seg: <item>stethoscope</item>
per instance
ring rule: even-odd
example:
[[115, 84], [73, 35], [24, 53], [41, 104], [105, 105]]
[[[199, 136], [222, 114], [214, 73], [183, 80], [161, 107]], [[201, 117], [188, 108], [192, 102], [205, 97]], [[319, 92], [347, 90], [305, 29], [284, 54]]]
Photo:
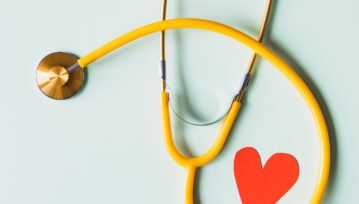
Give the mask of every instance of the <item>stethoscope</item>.
[[[65, 53], [56, 53], [46, 56], [40, 63], [37, 72], [37, 80], [40, 90], [46, 95], [55, 99], [62, 99], [70, 97], [76, 93], [82, 86], [84, 76], [83, 69], [97, 60], [117, 49], [127, 44], [144, 36], [158, 32], [162, 32], [163, 36], [165, 30], [184, 28], [200, 29], [215, 32], [231, 38], [245, 45], [253, 50], [255, 54], [251, 62], [254, 62], [256, 54], [267, 60], [283, 74], [294, 86], [299, 92], [304, 99], [313, 116], [317, 129], [320, 146], [321, 162], [316, 184], [310, 203], [315, 204], [320, 203], [323, 197], [328, 180], [330, 164], [330, 146], [328, 132], [324, 118], [318, 103], [310, 90], [297, 74], [280, 58], [270, 50], [264, 46], [257, 40], [252, 38], [240, 31], [229, 26], [212, 21], [199, 19], [187, 18], [179, 18], [177, 19], [165, 20], [140, 27], [117, 38], [79, 59]], [[223, 147], [241, 106], [241, 100], [253, 70], [249, 68], [242, 87], [234, 99], [224, 119], [215, 141], [211, 148], [203, 155], [196, 157], [188, 157], [183, 155], [177, 148], [174, 142], [172, 135], [170, 115], [169, 94], [166, 90], [165, 71], [165, 66], [161, 66], [163, 72], [161, 79], [162, 86], [161, 95], [163, 130], [165, 145], [170, 155], [174, 161], [187, 170], [187, 177], [185, 197], [186, 204], [193, 204], [193, 196], [194, 184], [196, 173], [196, 169], [204, 166], [213, 160], [219, 154]], [[270, 0], [268, 4], [270, 7]]]

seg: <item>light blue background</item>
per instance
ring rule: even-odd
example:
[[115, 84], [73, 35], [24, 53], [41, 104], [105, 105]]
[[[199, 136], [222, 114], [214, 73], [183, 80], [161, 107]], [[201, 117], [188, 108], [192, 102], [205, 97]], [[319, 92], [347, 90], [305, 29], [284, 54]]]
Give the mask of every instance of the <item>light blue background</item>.
[[[133, 43], [90, 66], [88, 70], [88, 80], [82, 92], [72, 99], [61, 101], [51, 100], [41, 94], [35, 83], [35, 72], [38, 62], [48, 53], [58, 51], [69, 51], [82, 56], [106, 42], [139, 26], [156, 21], [160, 18], [161, 1], [129, 0], [75, 1], [70, 0], [54, 1], [45, 0], [19, 1], [0, 1], [0, 67], [1, 71], [0, 90], [0, 203], [12, 204], [145, 203], [183, 203], [183, 196], [185, 171], [171, 160], [164, 147], [161, 132], [158, 67], [159, 53], [159, 34], [152, 35]], [[358, 116], [359, 92], [357, 56], [359, 43], [358, 12], [359, 2], [354, 0], [275, 0], [269, 29], [264, 43], [291, 65], [308, 84], [320, 102], [327, 120], [331, 136], [333, 161], [330, 181], [324, 203], [336, 204], [340, 203], [353, 204], [358, 203]], [[313, 121], [303, 100], [288, 80], [264, 60], [258, 60], [257, 70], [241, 112], [225, 148], [215, 161], [200, 171], [196, 195], [203, 204], [240, 203], [232, 171], [234, 154], [242, 147], [253, 146], [260, 152], [264, 163], [275, 152], [287, 152], [296, 156], [301, 166], [301, 172], [298, 182], [283, 198], [280, 203], [308, 203], [318, 171], [319, 146]], [[232, 97], [238, 88], [251, 54], [250, 50], [228, 38], [204, 31], [187, 30], [168, 33], [168, 61], [169, 83], [174, 106], [188, 119], [203, 122], [215, 118], [225, 112]], [[192, 17], [210, 19], [237, 27], [255, 38], [259, 28], [266, 1], [240, 0], [174, 0], [169, 0], [169, 17]], [[204, 153], [214, 141], [219, 124], [203, 128], [189, 126], [173, 117], [173, 128], [177, 143], [183, 152], [193, 155]]]

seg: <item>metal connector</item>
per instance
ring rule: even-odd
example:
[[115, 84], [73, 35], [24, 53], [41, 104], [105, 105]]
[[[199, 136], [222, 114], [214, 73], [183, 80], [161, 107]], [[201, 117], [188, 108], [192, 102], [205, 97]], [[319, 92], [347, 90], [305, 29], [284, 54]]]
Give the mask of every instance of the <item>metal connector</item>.
[[242, 101], [240, 100], [244, 97], [243, 96], [247, 89], [250, 81], [252, 77], [251, 74], [247, 73], [244, 78], [243, 82], [239, 91], [235, 98], [236, 101]]
[[71, 73], [79, 68], [81, 68], [81, 66], [77, 63], [76, 63], [72, 65], [66, 69], [68, 73]]
[[164, 92], [166, 89], [166, 62], [165, 60], [161, 60], [160, 62], [159, 73], [160, 77], [162, 80], [162, 91]]

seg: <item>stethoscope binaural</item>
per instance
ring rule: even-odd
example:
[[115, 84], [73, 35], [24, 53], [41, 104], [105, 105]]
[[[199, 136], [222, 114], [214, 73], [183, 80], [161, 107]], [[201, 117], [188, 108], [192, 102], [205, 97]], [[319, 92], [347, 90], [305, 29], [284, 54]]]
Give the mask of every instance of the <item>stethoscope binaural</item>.
[[[240, 101], [244, 95], [251, 80], [254, 69], [254, 66], [258, 55], [254, 52], [251, 57], [242, 83], [239, 90], [235, 95], [234, 98]], [[167, 86], [168, 87], [166, 79], [166, 49], [165, 30], [161, 31], [160, 47], [161, 51], [160, 60], [160, 70], [162, 82], [162, 91], [166, 91]], [[262, 22], [258, 36], [257, 41], [262, 43], [264, 36], [264, 34], [268, 24], [269, 15], [271, 10], [272, 0], [267, 0], [266, 6]], [[179, 112], [175, 110], [174, 106], [171, 104], [171, 100], [169, 100], [170, 107], [171, 107], [173, 112], [179, 119], [188, 124], [196, 126], [206, 126], [211, 125], [218, 122], [223, 119], [228, 112], [222, 115], [218, 118], [209, 122], [201, 123], [190, 121], [179, 114]], [[167, 0], [162, 0], [162, 5], [161, 20], [166, 20], [167, 10]]]
[[[321, 156], [320, 167], [315, 188], [312, 195], [310, 203], [315, 204], [320, 203], [323, 197], [328, 180], [330, 163], [330, 146], [328, 132], [324, 117], [316, 100], [310, 90], [297, 74], [286, 63], [270, 50], [254, 39], [236, 29], [219, 23], [207, 20], [188, 18], [180, 18], [157, 22], [143, 26], [127, 33], [117, 38], [79, 59], [75, 61], [70, 57], [61, 58], [62, 55], [54, 56], [49, 56], [40, 63], [38, 70], [37, 78], [39, 87], [47, 96], [57, 99], [66, 98], [72, 96], [75, 92], [69, 87], [64, 88], [65, 84], [69, 84], [73, 87], [81, 87], [82, 84], [76, 81], [76, 77], [83, 78], [82, 70], [87, 66], [111, 52], [135, 40], [147, 35], [154, 33], [172, 29], [186, 28], [190, 28], [206, 30], [218, 33], [231, 38], [245, 45], [250, 48], [257, 54], [267, 60], [283, 74], [290, 81], [303, 97], [311, 112], [316, 125], [320, 143], [320, 152]], [[220, 129], [216, 140], [208, 152], [198, 157], [187, 157], [180, 153], [176, 147], [172, 136], [169, 107], [169, 93], [163, 87], [160, 96], [161, 97], [164, 140], [167, 149], [172, 158], [180, 165], [187, 169], [186, 198], [185, 197], [186, 204], [193, 204], [193, 188], [196, 169], [207, 164], [217, 156], [223, 147], [241, 106], [240, 94], [234, 99]], [[162, 84], [165, 82], [162, 78]], [[45, 72], [46, 67], [48, 71]]]

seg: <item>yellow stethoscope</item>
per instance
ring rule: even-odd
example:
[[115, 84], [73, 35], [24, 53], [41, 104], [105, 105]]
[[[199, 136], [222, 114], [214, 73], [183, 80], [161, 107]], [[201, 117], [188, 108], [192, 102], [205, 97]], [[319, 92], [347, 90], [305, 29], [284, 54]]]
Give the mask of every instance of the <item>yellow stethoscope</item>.
[[[330, 164], [330, 146], [328, 132], [324, 117], [316, 100], [310, 90], [297, 74], [280, 58], [270, 50], [261, 44], [259, 41], [252, 38], [240, 31], [231, 27], [213, 21], [191, 18], [179, 18], [177, 19], [165, 20], [140, 27], [117, 38], [79, 59], [65, 70], [68, 74], [84, 68], [109, 53], [131, 42], [144, 36], [158, 32], [164, 33], [165, 30], [184, 28], [201, 29], [218, 33], [231, 38], [243, 44], [252, 49], [254, 53], [266, 59], [284, 75], [290, 81], [303, 97], [314, 118], [320, 143], [320, 155], [321, 153], [320, 169], [318, 174], [317, 181], [310, 203], [315, 204], [320, 203], [323, 197], [328, 180]], [[209, 163], [219, 154], [223, 147], [241, 106], [241, 96], [242, 92], [234, 99], [228, 112], [225, 117], [214, 144], [205, 154], [197, 157], [187, 157], [180, 153], [176, 147], [172, 136], [169, 107], [169, 94], [166, 90], [164, 78], [162, 81], [161, 101], [162, 105], [163, 133], [166, 147], [173, 160], [174, 160], [180, 165], [187, 169], [187, 178], [185, 198], [186, 204], [193, 204], [193, 194], [196, 169]], [[55, 86], [63, 86], [68, 81], [68, 75], [61, 70], [61, 66], [51, 65], [53, 70], [53, 75], [57, 73], [59, 77], [56, 81]], [[55, 61], [62, 61], [55, 58]], [[252, 60], [253, 63], [255, 55]]]

